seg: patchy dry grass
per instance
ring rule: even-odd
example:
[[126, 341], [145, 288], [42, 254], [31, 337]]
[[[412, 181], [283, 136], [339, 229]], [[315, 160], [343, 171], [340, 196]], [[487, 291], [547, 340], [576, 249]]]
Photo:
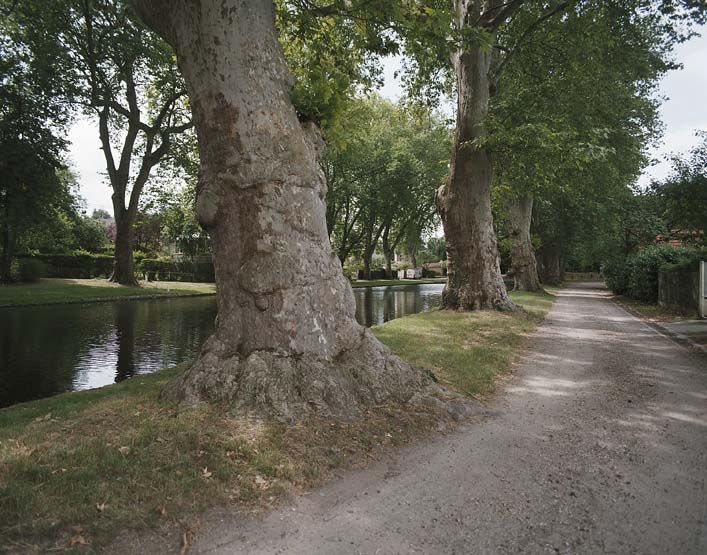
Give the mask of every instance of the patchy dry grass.
[[521, 347], [526, 335], [536, 328], [552, 305], [554, 298], [550, 293], [519, 293], [511, 293], [513, 300], [526, 308], [527, 314], [511, 314], [487, 311], [470, 313], [446, 311], [435, 311], [413, 315], [373, 328], [373, 333], [396, 353], [415, 366], [431, 369], [446, 387], [468, 395], [485, 394], [492, 390], [495, 377], [506, 371]]
[[418, 410], [382, 406], [357, 422], [349, 423], [314, 420], [292, 427], [252, 420], [235, 420], [207, 407], [180, 412], [156, 399], [160, 386], [179, 370], [168, 370], [97, 390], [66, 394], [0, 411], [0, 551], [43, 551], [50, 548], [90, 547], [97, 550], [122, 529], [154, 527], [162, 523], [177, 524], [211, 506], [232, 505], [244, 507], [269, 505], [287, 491], [306, 489], [325, 480], [335, 468], [364, 462], [382, 445], [403, 443], [436, 423], [435, 415]]
[[[157, 398], [161, 386], [183, 369], [177, 367], [96, 390], [65, 394], [0, 410], [0, 550], [28, 552], [55, 549], [99, 550], [122, 530], [139, 530], [166, 524], [186, 527], [189, 519], [209, 507], [267, 508], [287, 492], [304, 490], [324, 481], [336, 468], [364, 465], [384, 445], [400, 445], [435, 427], [439, 416], [418, 408], [384, 406], [371, 411], [357, 422], [335, 422], [315, 419], [291, 427], [253, 420], [233, 419], [209, 407], [183, 412]], [[437, 311], [397, 320], [375, 329], [376, 334], [409, 362], [433, 369], [445, 384], [467, 394], [489, 391], [495, 374], [506, 369], [522, 344], [523, 335], [534, 328], [553, 301], [550, 295], [515, 296], [530, 310], [529, 316], [488, 313], [464, 314]]]
[[116, 300], [123, 298], [196, 295], [194, 294], [215, 294], [215, 284], [174, 282], [143, 282], [140, 287], [121, 286], [105, 279], [96, 279], [43, 279], [33, 284], [0, 285], [0, 307], [66, 303], [95, 301]]

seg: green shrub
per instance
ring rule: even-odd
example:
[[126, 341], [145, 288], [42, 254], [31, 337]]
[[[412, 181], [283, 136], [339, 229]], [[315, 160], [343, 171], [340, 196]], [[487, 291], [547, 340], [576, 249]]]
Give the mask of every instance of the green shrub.
[[349, 281], [353, 281], [355, 278], [357, 274], [357, 269], [354, 267], [346, 265], [344, 265], [343, 268], [343, 272], [345, 276]]
[[648, 302], [658, 302], [658, 272], [663, 269], [671, 271], [697, 271], [699, 260], [707, 258], [707, 250], [690, 247], [677, 247], [667, 244], [649, 246], [632, 255], [625, 258], [615, 257], [604, 262], [602, 266], [602, 274], [608, 287], [613, 291], [619, 294], [624, 294], [632, 298]]
[[704, 260], [707, 261], [707, 248], [697, 248], [686, 251], [677, 262], [664, 264], [660, 269], [671, 272], [699, 272], [699, 263]]
[[88, 279], [101, 276], [107, 277], [111, 274], [113, 265], [113, 257], [104, 255], [95, 255], [80, 251], [75, 254], [38, 254], [31, 257], [22, 256], [18, 258], [22, 260], [33, 258], [43, 263], [45, 268], [45, 277]]
[[45, 273], [45, 266], [41, 261], [35, 258], [24, 258], [18, 262], [18, 273], [21, 282], [30, 283], [38, 282]]
[[191, 282], [214, 283], [215, 279], [213, 261], [209, 260], [200, 260], [194, 261], [190, 260], [152, 259], [145, 258], [138, 265], [138, 272], [142, 274], [150, 281], [178, 281]]
[[606, 283], [607, 287], [617, 294], [626, 294], [628, 287], [628, 275], [627, 262], [626, 258], [620, 257], [615, 257], [604, 262], [601, 268], [601, 273]]
[[627, 284], [627, 294], [634, 299], [650, 302], [658, 302], [658, 270], [666, 264], [678, 262], [683, 257], [688, 254], [688, 250], [683, 247], [675, 247], [671, 245], [663, 244], [646, 247], [627, 260], [628, 279]]

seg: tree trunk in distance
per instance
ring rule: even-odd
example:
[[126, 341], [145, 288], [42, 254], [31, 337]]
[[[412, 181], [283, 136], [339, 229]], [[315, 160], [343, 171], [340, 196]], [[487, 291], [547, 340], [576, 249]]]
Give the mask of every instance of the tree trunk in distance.
[[372, 254], [367, 251], [363, 254], [364, 269], [363, 270], [364, 275], [364, 279], [371, 280], [371, 262]]
[[116, 219], [116, 228], [115, 249], [114, 266], [110, 281], [129, 286], [137, 286], [138, 282], [135, 276], [134, 267], [132, 246], [133, 230], [133, 221], [125, 215]]
[[559, 247], [552, 245], [545, 245], [542, 249], [542, 256], [544, 273], [543, 276], [543, 283], [554, 285], [561, 283], [563, 276], [561, 265]]
[[536, 261], [531, 239], [530, 232], [533, 204], [533, 198], [530, 194], [514, 198], [507, 203], [507, 225], [509, 236], [511, 240], [511, 266], [516, 290], [529, 291], [537, 291], [542, 289], [538, 274]]
[[2, 252], [0, 256], [0, 283], [10, 283], [12, 279], [11, 270], [14, 255], [12, 247], [12, 240], [10, 236], [10, 231], [9, 222], [5, 221], [3, 225], [2, 242]]
[[[437, 192], [437, 205], [443, 222], [448, 254], [448, 275], [442, 298], [442, 307], [447, 309], [466, 310], [492, 309], [510, 311], [519, 309], [509, 298], [501, 275], [498, 251], [491, 206], [492, 159], [486, 149], [474, 143], [485, 135], [484, 121], [488, 113], [491, 83], [490, 72], [494, 49], [471, 46], [466, 50], [457, 52], [454, 57], [457, 82], [457, 107], [456, 130], [449, 175], [445, 184]], [[480, 17], [481, 2], [455, 1], [457, 11], [460, 28], [474, 24]]]
[[275, 29], [273, 2], [260, 0], [136, 0], [140, 16], [173, 46], [188, 87], [200, 148], [201, 168], [196, 207], [200, 222], [209, 229], [214, 245], [218, 316], [215, 334], [206, 342], [196, 363], [164, 392], [188, 405], [202, 400], [223, 406], [225, 410], [260, 414], [291, 422], [313, 413], [323, 416], [356, 417], [367, 407], [389, 401], [408, 402], [430, 392], [431, 378], [392, 355], [369, 331], [356, 323], [354, 295], [328, 240], [325, 213], [326, 182], [317, 160], [317, 131], [301, 126], [290, 99], [291, 81]]
[[393, 279], [392, 264], [392, 259], [394, 252], [390, 245], [389, 238], [389, 227], [386, 227], [383, 233], [382, 238], [382, 245], [385, 262], [385, 270], [387, 279]]

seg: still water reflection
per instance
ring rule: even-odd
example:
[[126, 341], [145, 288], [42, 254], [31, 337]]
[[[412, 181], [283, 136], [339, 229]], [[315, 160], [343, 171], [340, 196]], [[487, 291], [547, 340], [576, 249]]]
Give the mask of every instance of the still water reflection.
[[[213, 331], [216, 310], [214, 297], [189, 298], [10, 308], [0, 309], [0, 407], [23, 401], [50, 396], [60, 392], [94, 388], [190, 360], [196, 356], [202, 343]], [[357, 304], [356, 317], [360, 323], [369, 326], [436, 307], [440, 301], [442, 284], [354, 289]]]

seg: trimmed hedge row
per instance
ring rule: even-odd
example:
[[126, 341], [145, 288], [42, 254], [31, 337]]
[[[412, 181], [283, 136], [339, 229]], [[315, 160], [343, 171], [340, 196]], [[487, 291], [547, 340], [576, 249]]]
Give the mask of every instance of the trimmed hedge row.
[[215, 283], [215, 274], [213, 261], [190, 261], [186, 260], [180, 261], [153, 259], [143, 259], [138, 265], [138, 272], [144, 275], [147, 280], [154, 281], [177, 281], [190, 282]]
[[113, 268], [113, 257], [105, 255], [81, 254], [37, 254], [35, 255], [18, 255], [18, 262], [21, 268], [23, 264], [28, 264], [31, 259], [42, 264], [42, 277], [89, 279], [97, 277], [109, 277]]

